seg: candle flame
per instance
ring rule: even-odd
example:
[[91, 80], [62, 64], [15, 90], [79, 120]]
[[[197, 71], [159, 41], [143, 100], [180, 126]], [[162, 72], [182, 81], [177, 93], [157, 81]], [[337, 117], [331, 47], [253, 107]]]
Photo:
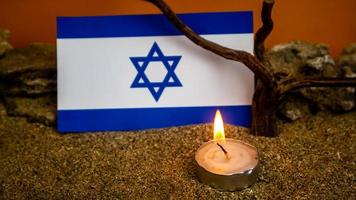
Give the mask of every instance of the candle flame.
[[219, 141], [225, 141], [225, 137], [224, 130], [223, 120], [221, 114], [219, 110], [217, 110], [216, 113], [214, 121], [214, 141], [218, 142]]

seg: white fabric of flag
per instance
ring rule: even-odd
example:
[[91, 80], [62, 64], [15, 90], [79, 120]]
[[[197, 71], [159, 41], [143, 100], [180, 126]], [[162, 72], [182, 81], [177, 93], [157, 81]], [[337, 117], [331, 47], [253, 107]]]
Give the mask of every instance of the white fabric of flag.
[[[212, 122], [216, 109], [220, 109], [224, 118], [225, 122], [236, 125], [249, 126], [251, 119], [251, 105], [254, 88], [254, 77], [252, 72], [241, 63], [225, 59], [201, 48], [193, 43], [184, 36], [162, 15], [127, 15], [121, 16], [86, 17], [57, 17], [58, 91], [58, 131], [64, 132], [100, 131], [111, 130], [136, 130]], [[224, 12], [219, 13], [182, 14], [178, 16], [195, 31], [205, 38], [230, 48], [244, 50], [248, 52], [253, 52], [253, 35], [252, 12]]]

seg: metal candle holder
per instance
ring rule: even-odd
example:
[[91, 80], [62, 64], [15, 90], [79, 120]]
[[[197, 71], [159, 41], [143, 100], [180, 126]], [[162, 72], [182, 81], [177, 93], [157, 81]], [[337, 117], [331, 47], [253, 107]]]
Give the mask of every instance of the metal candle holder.
[[195, 156], [195, 161], [197, 168], [197, 175], [200, 181], [205, 184], [209, 185], [214, 188], [225, 191], [232, 191], [241, 190], [250, 186], [257, 181], [260, 169], [259, 165], [258, 154], [257, 149], [253, 146], [249, 144], [245, 143], [241, 141], [230, 139], [225, 139], [228, 141], [234, 141], [246, 146], [256, 151], [257, 155], [256, 159], [257, 164], [251, 168], [232, 174], [226, 175], [217, 174], [209, 171], [199, 164], [197, 157], [199, 151], [207, 145], [211, 145], [211, 143], [215, 141], [210, 141], [202, 145], [198, 150]]

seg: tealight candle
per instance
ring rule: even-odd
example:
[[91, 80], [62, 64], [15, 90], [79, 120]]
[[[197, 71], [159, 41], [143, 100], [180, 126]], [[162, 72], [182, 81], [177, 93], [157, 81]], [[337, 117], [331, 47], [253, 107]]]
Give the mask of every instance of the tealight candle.
[[221, 190], [232, 191], [244, 189], [255, 183], [258, 177], [259, 167], [258, 154], [257, 149], [253, 146], [238, 140], [230, 139], [225, 139], [223, 121], [220, 112], [217, 111], [214, 122], [214, 140], [205, 143], [200, 147], [196, 153], [195, 158], [198, 167], [197, 174], [201, 182]]

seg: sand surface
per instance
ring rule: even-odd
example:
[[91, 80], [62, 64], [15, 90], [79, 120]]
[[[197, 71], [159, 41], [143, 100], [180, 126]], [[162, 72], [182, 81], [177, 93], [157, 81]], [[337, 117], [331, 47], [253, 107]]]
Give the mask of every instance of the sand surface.
[[255, 137], [248, 134], [248, 129], [227, 125], [226, 130], [227, 137], [243, 140], [256, 146], [260, 152], [262, 171], [258, 183], [247, 189], [235, 192], [222, 192], [201, 184], [195, 175], [194, 154], [201, 144], [212, 138], [212, 125], [210, 124], [134, 132], [119, 132], [75, 134], [59, 134], [53, 129], [40, 124], [28, 123], [25, 119], [6, 116], [4, 107], [0, 104], [0, 199], [356, 199], [356, 112], [339, 115], [334, 115], [322, 112], [313, 117], [290, 123], [280, 124], [281, 135], [275, 138]]

